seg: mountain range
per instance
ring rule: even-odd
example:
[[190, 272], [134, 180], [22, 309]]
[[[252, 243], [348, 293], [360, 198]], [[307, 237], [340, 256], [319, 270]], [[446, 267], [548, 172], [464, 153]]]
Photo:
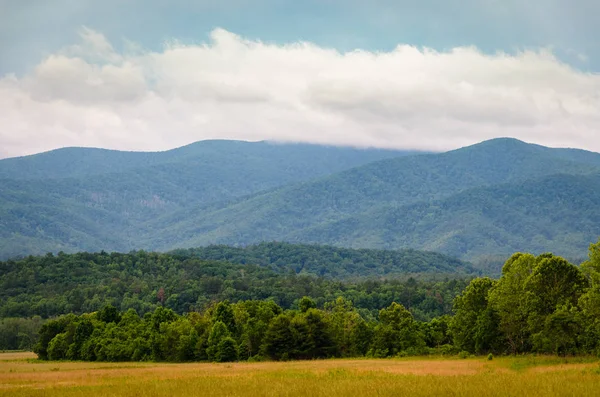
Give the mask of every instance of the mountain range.
[[503, 137], [444, 153], [425, 153], [385, 150], [343, 148], [262, 142], [204, 141], [171, 151], [154, 153], [122, 152], [97, 149], [69, 148], [19, 158], [0, 160], [0, 258], [60, 251], [125, 251], [135, 249], [164, 250], [221, 244], [242, 246], [268, 241], [325, 244], [349, 248], [412, 249], [435, 251], [477, 263], [500, 262], [515, 251], [552, 252], [577, 260], [600, 235], [600, 154], [576, 149], [553, 149]]

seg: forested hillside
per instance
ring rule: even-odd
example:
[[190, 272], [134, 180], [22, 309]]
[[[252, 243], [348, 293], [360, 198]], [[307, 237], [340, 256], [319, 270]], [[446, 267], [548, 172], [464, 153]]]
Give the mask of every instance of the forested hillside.
[[252, 264], [268, 267], [279, 273], [284, 273], [290, 270], [298, 274], [316, 275], [339, 280], [345, 279], [405, 277], [412, 275], [472, 275], [478, 272], [472, 265], [451, 257], [433, 252], [418, 251], [413, 249], [395, 251], [391, 250], [347, 249], [330, 246], [280, 243], [262, 243], [241, 248], [226, 246], [213, 246], [176, 250], [171, 253], [178, 259], [196, 258], [206, 260], [218, 260], [241, 264]]
[[516, 183], [470, 189], [445, 199], [405, 206], [384, 206], [337, 222], [318, 226], [291, 236], [290, 241], [318, 241], [345, 246], [367, 246], [387, 249], [406, 246], [442, 252], [458, 257], [468, 258], [478, 263], [492, 254], [508, 256], [513, 252], [526, 251], [541, 253], [547, 251], [549, 247], [574, 260], [581, 258], [582, 247], [591, 239], [600, 235], [600, 174], [585, 176], [557, 175]]
[[550, 250], [577, 262], [588, 242], [600, 236], [600, 154], [572, 149], [552, 149], [511, 139], [497, 139], [441, 154], [420, 154], [390, 151], [222, 141], [207, 141], [162, 153], [128, 153], [88, 149], [66, 149], [34, 156], [0, 161], [0, 175], [13, 176], [3, 180], [0, 192], [0, 259], [49, 252], [157, 250], [162, 251], [219, 244], [238, 246], [274, 241], [326, 244], [349, 248], [414, 249], [438, 252], [472, 262], [490, 272], [498, 272], [509, 254], [519, 250], [538, 254]]
[[123, 152], [96, 149], [70, 148], [19, 158], [0, 160], [0, 258], [49, 252], [97, 251], [101, 250], [120, 251], [155, 247], [142, 245], [137, 236], [149, 230], [143, 222], [185, 208], [196, 212], [208, 205], [224, 202], [261, 191], [326, 175], [381, 159], [405, 155], [407, 152], [372, 149], [341, 148], [299, 144], [274, 144], [265, 142], [204, 141], [166, 152], [149, 153]]
[[[107, 304], [112, 304], [124, 311], [132, 308], [143, 314], [163, 304], [179, 313], [203, 308], [211, 302], [228, 299], [233, 302], [251, 299], [271, 299], [285, 308], [292, 307], [298, 298], [308, 294], [320, 302], [342, 296], [352, 300], [358, 307], [371, 310], [390, 304], [394, 300], [402, 302], [419, 316], [426, 318], [448, 312], [459, 281], [417, 283], [409, 277], [441, 280], [446, 277], [463, 279], [477, 274], [471, 265], [442, 255], [417, 251], [393, 252], [362, 250], [345, 250], [328, 247], [300, 246], [285, 244], [264, 244], [242, 250], [222, 246], [163, 254], [140, 251], [127, 254], [113, 253], [87, 253], [48, 255], [0, 262], [0, 317], [28, 317], [36, 315], [49, 317], [61, 314], [95, 311]], [[346, 284], [340, 279], [367, 279]]]
[[[196, 246], [210, 244], [245, 244], [275, 240], [329, 244], [357, 248], [361, 247], [395, 249], [407, 247], [441, 252], [468, 260], [479, 261], [490, 257], [499, 258], [500, 265], [514, 251], [544, 252], [553, 251], [572, 258], [584, 251], [589, 241], [600, 235], [600, 206], [596, 205], [600, 200], [600, 154], [574, 150], [546, 148], [508, 139], [498, 139], [447, 153], [412, 156], [380, 161], [313, 181], [254, 196], [214, 210], [194, 212], [181, 209], [176, 219], [170, 215], [151, 221], [143, 240], [145, 244], [165, 249], [174, 246]], [[152, 233], [156, 228], [167, 231], [159, 235]]]
[[286, 310], [271, 300], [222, 301], [182, 316], [162, 305], [140, 317], [135, 310], [121, 312], [113, 306], [108, 305], [95, 312], [78, 316], [70, 314], [42, 325], [34, 350], [40, 358], [48, 360], [77, 359], [92, 361], [199, 361], [278, 360], [368, 356], [381, 357], [433, 354], [457, 354], [463, 358], [471, 354], [506, 354], [538, 353], [545, 354], [598, 354], [600, 350], [600, 241], [590, 247], [588, 261], [580, 267], [552, 254], [533, 255], [517, 252], [506, 261], [501, 279], [477, 278], [471, 281], [453, 301], [453, 316], [445, 315], [425, 321], [418, 319], [405, 305], [394, 302], [382, 305], [379, 311], [362, 311], [347, 297], [340, 296], [318, 301], [308, 295], [296, 300], [292, 308]]

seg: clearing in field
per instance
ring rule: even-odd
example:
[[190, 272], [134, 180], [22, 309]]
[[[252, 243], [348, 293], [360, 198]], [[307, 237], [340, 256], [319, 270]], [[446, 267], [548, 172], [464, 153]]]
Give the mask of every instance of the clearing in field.
[[370, 359], [221, 364], [192, 363], [188, 364], [134, 363], [40, 362], [30, 353], [0, 353], [0, 395], [15, 396], [255, 396], [428, 396], [432, 395], [447, 396], [565, 396], [597, 395], [600, 388], [600, 367], [596, 360], [589, 358], [523, 357], [513, 358], [500, 358], [490, 361], [480, 358], [462, 360], [451, 358]]

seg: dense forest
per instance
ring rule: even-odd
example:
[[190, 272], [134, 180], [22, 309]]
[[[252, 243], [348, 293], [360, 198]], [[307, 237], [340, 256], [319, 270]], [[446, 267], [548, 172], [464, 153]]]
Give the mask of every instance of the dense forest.
[[297, 308], [299, 299], [309, 295], [320, 307], [340, 296], [352, 302], [365, 318], [374, 318], [380, 308], [399, 301], [409, 309], [417, 319], [426, 320], [451, 312], [453, 298], [466, 286], [465, 278], [479, 274], [470, 264], [438, 254], [411, 250], [401, 251], [353, 250], [321, 246], [267, 243], [244, 248], [217, 246], [161, 254], [141, 251], [128, 253], [86, 253], [49, 255], [0, 262], [0, 349], [30, 348], [35, 341], [37, 331], [44, 320], [69, 313], [79, 314], [98, 311], [109, 304], [124, 312], [132, 308], [140, 315], [153, 312], [158, 307], [168, 308], [179, 314], [204, 310], [216, 302], [228, 300], [233, 303], [249, 300], [270, 300], [285, 310]]
[[443, 254], [409, 249], [395, 250], [351, 249], [320, 245], [277, 243], [262, 243], [245, 247], [232, 247], [223, 245], [202, 247], [190, 249], [180, 249], [170, 252], [178, 259], [196, 258], [206, 260], [218, 260], [241, 264], [254, 264], [268, 267], [278, 272], [291, 270], [298, 274], [309, 274], [341, 280], [343, 279], [407, 277], [407, 275], [468, 275], [480, 273], [471, 264]]
[[600, 154], [581, 150], [548, 148], [511, 139], [496, 139], [444, 153], [423, 153], [301, 145], [218, 141], [204, 141], [171, 151], [154, 153], [119, 152], [99, 149], [69, 148], [20, 158], [0, 160], [0, 260], [47, 253], [145, 250], [167, 252], [175, 249], [221, 244], [243, 246], [267, 241], [324, 244], [350, 248], [394, 249], [410, 248], [442, 253], [486, 267], [498, 275], [505, 260], [514, 252], [541, 253], [551, 251], [577, 263], [588, 244], [600, 234]]
[[382, 160], [303, 183], [288, 185], [200, 211], [193, 208], [184, 208], [149, 221], [146, 225], [149, 231], [138, 236], [142, 243], [163, 250], [174, 247], [194, 247], [212, 244], [253, 244], [263, 241], [327, 244], [344, 247], [386, 249], [410, 248], [439, 252], [478, 264], [493, 259], [498, 273], [507, 257], [516, 252], [542, 253], [550, 251], [574, 261], [600, 233], [600, 154], [577, 150], [551, 149], [510, 139], [496, 139], [445, 153], [413, 155]]
[[[238, 300], [216, 299], [182, 310], [168, 303], [167, 293], [161, 289], [156, 292], [154, 305], [139, 313], [135, 308], [119, 309], [110, 303], [80, 315], [71, 313], [43, 322], [34, 349], [41, 359], [76, 359], [106, 361], [156, 360], [161, 361], [196, 361], [276, 360], [366, 356], [375, 357], [429, 354], [516, 354], [528, 352], [562, 354], [600, 354], [600, 245], [600, 241], [589, 248], [589, 260], [579, 267], [562, 258], [548, 253], [539, 255], [516, 253], [508, 259], [498, 280], [483, 277], [466, 281], [422, 282], [412, 278], [404, 281], [344, 283], [310, 276], [282, 275], [264, 267], [254, 268], [273, 276], [267, 283], [286, 280], [289, 301], [276, 301], [285, 295], [266, 298], [238, 296]], [[305, 282], [323, 288], [320, 295], [314, 290], [295, 289]], [[426, 300], [432, 305], [430, 311], [422, 312]], [[446, 299], [457, 288], [455, 298]]]
[[563, 354], [600, 354], [600, 241], [590, 247], [590, 260], [580, 267], [552, 254], [533, 255], [516, 253], [505, 263], [501, 279], [474, 278], [454, 301], [453, 316], [446, 315], [426, 321], [418, 321], [404, 305], [394, 302], [378, 311], [375, 316], [364, 315], [349, 299], [338, 297], [319, 306], [315, 300], [306, 296], [298, 300], [293, 308], [286, 310], [271, 300], [247, 300], [234, 303], [223, 301], [209, 305], [206, 309], [181, 315], [162, 305], [140, 317], [133, 308], [123, 313], [113, 306], [107, 306], [96, 312], [78, 316], [71, 314], [45, 323], [40, 330], [40, 338], [34, 349], [40, 358], [49, 360], [74, 359], [105, 361], [153, 360], [158, 361], [197, 361], [277, 360], [364, 356], [375, 357], [429, 354], [490, 354], [513, 354], [529, 352]]
[[86, 148], [65, 148], [30, 156], [0, 160], [0, 255], [0, 259], [62, 251], [70, 253], [81, 251], [126, 251], [144, 248], [155, 250], [160, 247], [143, 244], [140, 238], [149, 232], [164, 234], [164, 229], [152, 229], [146, 222], [183, 209], [198, 211], [202, 208], [282, 186], [310, 180], [379, 160], [409, 154], [403, 151], [333, 147], [305, 144], [282, 144], [220, 140], [207, 140], [164, 152], [131, 152]]

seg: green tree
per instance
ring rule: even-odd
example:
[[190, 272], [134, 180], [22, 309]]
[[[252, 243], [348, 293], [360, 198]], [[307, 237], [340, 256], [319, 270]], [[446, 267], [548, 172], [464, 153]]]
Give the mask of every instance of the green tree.
[[[551, 352], [556, 349], [549, 350], [546, 341], [550, 340], [557, 335], [558, 324], [566, 324], [571, 322], [571, 308], [575, 307], [588, 286], [588, 282], [579, 268], [562, 258], [547, 253], [536, 258], [536, 264], [530, 276], [525, 283], [525, 298], [528, 311], [528, 325], [536, 351], [545, 352]], [[556, 311], [561, 311], [561, 313], [553, 317]], [[560, 342], [565, 346], [572, 344]], [[574, 334], [568, 333], [574, 338]], [[573, 328], [570, 324], [568, 328]]]
[[509, 258], [503, 267], [502, 272], [502, 276], [493, 288], [489, 291], [489, 302], [491, 306], [496, 312], [499, 318], [499, 328], [503, 334], [508, 345], [510, 352], [514, 354], [527, 351], [530, 347], [528, 320], [529, 311], [525, 298], [525, 283], [531, 275], [537, 259], [532, 254], [516, 253]]
[[112, 322], [117, 323], [120, 321], [120, 314], [117, 308], [111, 305], [106, 305], [106, 306], [101, 309], [101, 310], [97, 312], [97, 316], [98, 320], [108, 323]]
[[65, 331], [67, 327], [77, 319], [76, 315], [71, 314], [69, 315], [63, 316], [55, 320], [51, 320], [45, 323], [40, 330], [38, 343], [34, 347], [34, 351], [40, 359], [45, 360], [50, 359], [48, 350], [50, 342], [54, 339], [55, 336]]
[[450, 330], [455, 344], [458, 349], [474, 353], [485, 353], [494, 350], [500, 343], [500, 335], [497, 326], [496, 316], [492, 309], [488, 303], [488, 295], [490, 291], [495, 285], [495, 281], [489, 278], [478, 278], [471, 281], [468, 287], [455, 299], [454, 306], [455, 315], [450, 324]]
[[53, 360], [61, 360], [67, 358], [67, 354], [69, 347], [69, 343], [68, 338], [66, 333], [60, 333], [55, 336], [50, 342], [47, 349], [48, 353], [48, 359]]
[[589, 246], [589, 259], [581, 267], [582, 272], [588, 281], [589, 287], [579, 300], [578, 305], [581, 310], [582, 333], [579, 337], [582, 345], [586, 351], [600, 354], [600, 240], [596, 243]]
[[403, 306], [394, 302], [387, 308], [380, 310], [379, 315], [379, 323], [375, 328], [373, 337], [372, 354], [375, 356], [393, 356], [401, 352], [409, 350], [416, 352], [425, 345], [423, 336], [419, 331], [416, 323], [411, 313]]
[[305, 296], [300, 299], [300, 300], [298, 304], [299, 310], [303, 313], [307, 312], [309, 309], [316, 308], [316, 302], [312, 299], [309, 297]]
[[217, 346], [217, 349], [215, 357], [215, 361], [220, 362], [228, 362], [237, 361], [238, 357], [237, 342], [231, 337], [227, 336], [220, 340]]
[[213, 325], [210, 332], [208, 339], [208, 346], [206, 350], [207, 356], [210, 361], [217, 361], [218, 348], [219, 344], [222, 340], [231, 336], [231, 334], [226, 325], [221, 321], [216, 321]]
[[275, 360], [285, 360], [290, 358], [288, 354], [295, 349], [295, 339], [290, 328], [291, 322], [289, 316], [285, 314], [280, 314], [271, 321], [267, 329], [263, 342], [262, 349], [265, 355]]
[[543, 329], [533, 337], [533, 344], [537, 351], [552, 353], [557, 355], [577, 352], [577, 336], [581, 331], [577, 309], [574, 307], [563, 306], [558, 308], [551, 314], [546, 317], [544, 321]]
[[230, 304], [229, 301], [224, 301], [217, 304], [214, 310], [213, 320], [216, 322], [222, 322], [226, 326], [230, 333], [235, 334], [236, 332], [236, 326], [234, 313]]

